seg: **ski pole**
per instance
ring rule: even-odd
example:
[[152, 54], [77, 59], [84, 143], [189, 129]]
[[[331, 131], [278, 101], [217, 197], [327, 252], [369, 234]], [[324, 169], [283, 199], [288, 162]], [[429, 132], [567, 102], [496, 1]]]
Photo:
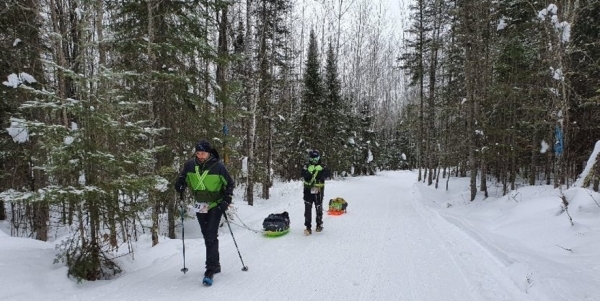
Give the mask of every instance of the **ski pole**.
[[227, 216], [226, 212], [223, 212], [223, 214], [227, 223], [235, 245], [240, 259], [243, 266], [242, 269], [242, 271], [248, 271], [248, 268], [244, 263], [240, 252], [236, 241], [231, 228], [230, 223]]
[[181, 270], [185, 275], [188, 270], [185, 264], [185, 251], [184, 226], [184, 220], [185, 212], [183, 204], [183, 200], [184, 198], [183, 193], [180, 193], [180, 209], [182, 228], [182, 234], [183, 254], [183, 267]]

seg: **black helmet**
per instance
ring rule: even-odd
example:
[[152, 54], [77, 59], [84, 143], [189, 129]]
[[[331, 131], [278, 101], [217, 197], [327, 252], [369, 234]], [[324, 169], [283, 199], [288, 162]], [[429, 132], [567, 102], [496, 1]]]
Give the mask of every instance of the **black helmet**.
[[320, 159], [320, 155], [319, 151], [315, 150], [312, 150], [308, 152], [308, 157], [309, 162], [314, 164], [318, 163]]

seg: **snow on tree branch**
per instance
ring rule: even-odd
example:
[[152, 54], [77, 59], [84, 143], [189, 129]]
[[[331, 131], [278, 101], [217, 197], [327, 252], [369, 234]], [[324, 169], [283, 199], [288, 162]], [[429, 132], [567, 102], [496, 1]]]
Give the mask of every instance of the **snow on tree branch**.
[[27, 83], [31, 84], [37, 82], [34, 77], [27, 73], [23, 72], [22, 72], [18, 75], [13, 73], [9, 75], [8, 76], [8, 80], [3, 82], [3, 85], [14, 88], [17, 88], [19, 85]]

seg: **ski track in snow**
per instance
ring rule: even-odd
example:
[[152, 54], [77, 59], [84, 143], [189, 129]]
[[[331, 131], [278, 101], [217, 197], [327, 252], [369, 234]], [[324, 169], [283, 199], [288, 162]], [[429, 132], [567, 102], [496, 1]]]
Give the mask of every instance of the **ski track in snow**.
[[[421, 200], [420, 204], [414, 204], [422, 218], [434, 232], [445, 246], [446, 250], [452, 257], [457, 268], [469, 283], [471, 287], [478, 295], [482, 296], [481, 300], [535, 300], [520, 290], [516, 284], [512, 281], [504, 268], [512, 260], [504, 253], [494, 251], [495, 245], [485, 243], [484, 247], [480, 241], [473, 239], [474, 232], [468, 231], [468, 228], [455, 226], [461, 222], [455, 219], [453, 224], [442, 217], [439, 211], [427, 206]], [[426, 199], [415, 183], [413, 193], [416, 199], [422, 200]], [[483, 237], [477, 235], [478, 240]]]
[[[482, 274], [474, 279], [483, 292], [489, 290], [495, 279], [502, 279], [502, 274], [506, 275], [506, 280], [510, 282], [521, 292], [526, 292], [526, 300], [600, 300], [600, 297], [586, 294], [585, 285], [593, 286], [598, 283], [598, 277], [590, 279], [582, 279], [576, 283], [566, 283], [563, 278], [556, 275], [573, 275], [573, 278], [580, 278], [575, 275], [596, 275], [594, 266], [579, 268], [574, 265], [565, 264], [540, 256], [534, 256], [530, 254], [540, 254], [539, 250], [530, 249], [518, 241], [489, 232], [478, 230], [475, 225], [450, 211], [436, 210], [430, 207], [425, 209], [433, 219], [442, 219], [449, 222], [450, 226], [442, 227], [437, 230], [438, 235], [455, 229], [456, 234], [464, 237], [480, 247], [463, 250], [454, 249], [454, 252], [468, 252], [472, 253], [478, 250], [488, 254], [496, 263], [496, 268], [491, 270], [476, 270], [474, 265], [464, 265], [472, 273]], [[423, 204], [429, 203], [427, 197], [418, 192], [419, 188], [415, 187], [415, 190]], [[568, 286], [579, 286], [582, 288], [568, 291], [561, 288]], [[490, 273], [495, 274], [493, 278], [486, 280], [486, 275]], [[514, 296], [508, 295], [504, 300], [513, 300]], [[503, 294], [503, 290], [498, 288], [496, 294]], [[528, 275], [533, 282], [527, 283]], [[510, 283], [506, 282], [505, 287], [511, 287]], [[541, 286], [545, 287], [541, 290], [536, 289]], [[448, 239], [448, 245], [453, 243]], [[577, 262], [577, 257], [572, 260]], [[463, 239], [455, 239], [459, 242]]]
[[[290, 300], [391, 300], [425, 300], [430, 301], [529, 300], [503, 269], [507, 259], [484, 247], [452, 223], [441, 217], [439, 213], [421, 202], [422, 195], [414, 183], [414, 173], [382, 173], [376, 176], [353, 178], [326, 182], [324, 209], [329, 199], [339, 196], [349, 201], [348, 213], [340, 216], [329, 216], [324, 211], [324, 231], [307, 236], [303, 234], [303, 206], [301, 185], [292, 193], [297, 194], [297, 201], [271, 205], [275, 212], [289, 211], [292, 229], [289, 234], [276, 238], [268, 238], [234, 225], [232, 228], [245, 264], [250, 268], [244, 272], [229, 230], [226, 225], [219, 230], [222, 273], [215, 275], [213, 287], [203, 287], [201, 283], [204, 270], [204, 244], [202, 238], [188, 238], [187, 225], [195, 225], [186, 222], [186, 266], [190, 269], [186, 275], [179, 271], [182, 266], [181, 245], [160, 244], [153, 248], [175, 248], [168, 257], [155, 259], [147, 268], [127, 272], [116, 280], [82, 284], [86, 289], [75, 295], [64, 297], [67, 301], [142, 300], [241, 300], [245, 301]], [[244, 222], [252, 228], [260, 229], [264, 216], [238, 213]], [[370, 187], [390, 187], [381, 191], [375, 191]]]

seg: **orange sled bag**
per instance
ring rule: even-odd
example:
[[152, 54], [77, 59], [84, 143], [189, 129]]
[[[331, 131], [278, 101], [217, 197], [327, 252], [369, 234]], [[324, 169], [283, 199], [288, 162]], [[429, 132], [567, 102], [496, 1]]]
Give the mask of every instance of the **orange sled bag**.
[[331, 215], [339, 215], [343, 214], [347, 212], [347, 207], [348, 203], [342, 198], [340, 197], [336, 197], [338, 198], [330, 199], [329, 203], [329, 207], [328, 214]]

